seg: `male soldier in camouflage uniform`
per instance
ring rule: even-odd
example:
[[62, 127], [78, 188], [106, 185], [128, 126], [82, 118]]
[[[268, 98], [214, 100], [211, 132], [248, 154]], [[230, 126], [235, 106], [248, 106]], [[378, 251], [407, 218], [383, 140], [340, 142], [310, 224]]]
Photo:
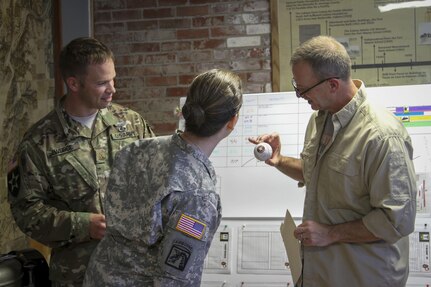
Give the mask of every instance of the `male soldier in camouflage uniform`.
[[20, 176], [20, 184], [14, 189], [10, 190], [10, 202], [13, 215], [19, 227], [30, 237], [52, 248], [50, 264], [50, 278], [55, 286], [81, 286], [91, 253], [104, 235], [106, 226], [103, 203], [108, 178], [115, 154], [122, 148], [138, 139], [155, 136], [149, 126], [139, 114], [127, 108], [111, 103], [115, 90], [114, 85], [115, 71], [113, 54], [103, 43], [91, 38], [79, 38], [70, 42], [62, 51], [60, 57], [60, 68], [67, 87], [67, 93], [56, 105], [55, 109], [31, 127], [27, 132], [18, 150], [18, 166], [13, 172]]
[[241, 79], [230, 71], [212, 70], [198, 76], [192, 83], [183, 111], [186, 129], [184, 133], [178, 132], [170, 136], [140, 140], [128, 146], [117, 154], [106, 194], [106, 213], [108, 225], [105, 236], [95, 250], [90, 260], [84, 282], [84, 287], [127, 287], [131, 286], [148, 287], [196, 287], [200, 286], [204, 260], [221, 219], [221, 211], [220, 198], [216, 191], [216, 173], [208, 157], [220, 141], [231, 133], [238, 119], [238, 112], [242, 104]]

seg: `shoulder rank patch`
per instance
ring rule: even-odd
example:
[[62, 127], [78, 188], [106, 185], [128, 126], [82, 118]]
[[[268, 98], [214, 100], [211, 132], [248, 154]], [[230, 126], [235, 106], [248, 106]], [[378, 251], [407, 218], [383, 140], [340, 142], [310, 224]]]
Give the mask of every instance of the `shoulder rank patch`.
[[15, 197], [18, 195], [20, 187], [20, 176], [19, 167], [17, 164], [14, 166], [8, 171], [7, 176], [7, 184], [9, 193], [14, 197]]
[[176, 230], [198, 239], [202, 238], [205, 232], [206, 226], [206, 224], [184, 214], [181, 214], [180, 218], [176, 226]]

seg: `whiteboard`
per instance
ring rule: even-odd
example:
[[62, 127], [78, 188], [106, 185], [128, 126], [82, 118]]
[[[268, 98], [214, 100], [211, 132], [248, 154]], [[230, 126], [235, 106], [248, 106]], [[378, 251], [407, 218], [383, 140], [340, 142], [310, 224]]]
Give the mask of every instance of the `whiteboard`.
[[[248, 142], [248, 138], [257, 136], [262, 134], [276, 132], [280, 134], [282, 144], [281, 153], [286, 156], [298, 157], [302, 149], [306, 126], [313, 111], [305, 100], [297, 98], [294, 92], [244, 94], [244, 99], [238, 123], [231, 135], [219, 143], [210, 158], [215, 168], [217, 176], [217, 189], [221, 198], [224, 218], [283, 218], [288, 208], [293, 217], [302, 217], [303, 206], [305, 194], [305, 188], [299, 188], [297, 182], [288, 177], [277, 170], [255, 159], [253, 153], [254, 145]], [[431, 190], [431, 185], [428, 189], [431, 170], [431, 119], [427, 122], [428, 112], [431, 118], [431, 85], [415, 85], [413, 86], [396, 86], [367, 88], [368, 99], [373, 102], [389, 109], [395, 113], [401, 108], [405, 115], [397, 115], [407, 120], [412, 117], [408, 107], [424, 107], [425, 111], [420, 115], [414, 114], [416, 118], [424, 119], [425, 124], [406, 126], [412, 138], [415, 154], [415, 164], [416, 172], [421, 175], [421, 183], [424, 191]], [[431, 209], [427, 205], [418, 209], [418, 214], [431, 215]], [[181, 118], [179, 125], [179, 129], [184, 129], [184, 122]], [[424, 202], [428, 202], [428, 194], [422, 194]], [[185, 97], [180, 99], [180, 107], [185, 103]]]

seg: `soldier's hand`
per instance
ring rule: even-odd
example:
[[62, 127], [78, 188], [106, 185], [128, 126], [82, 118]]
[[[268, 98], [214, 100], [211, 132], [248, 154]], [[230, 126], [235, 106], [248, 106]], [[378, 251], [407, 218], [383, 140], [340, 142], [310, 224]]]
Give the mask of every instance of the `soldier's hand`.
[[90, 213], [90, 237], [93, 239], [101, 239], [104, 237], [106, 229], [106, 223], [105, 216], [102, 214], [96, 214], [92, 213], [91, 215]]

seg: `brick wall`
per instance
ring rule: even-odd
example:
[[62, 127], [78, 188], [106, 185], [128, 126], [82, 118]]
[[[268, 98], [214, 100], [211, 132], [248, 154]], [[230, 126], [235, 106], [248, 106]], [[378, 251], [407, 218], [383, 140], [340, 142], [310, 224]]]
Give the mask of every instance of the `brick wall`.
[[186, 95], [187, 88], [194, 76], [201, 72], [215, 67], [233, 70], [242, 77], [245, 93], [271, 92], [270, 19], [269, 0], [238, 1], [212, 0], [94, 0], [94, 36], [107, 44], [115, 52], [117, 77], [116, 86], [117, 92], [115, 101], [132, 108], [141, 113], [151, 124], [158, 135], [169, 134], [175, 130], [178, 120], [174, 115], [174, 111], [179, 101], [179, 97]]

